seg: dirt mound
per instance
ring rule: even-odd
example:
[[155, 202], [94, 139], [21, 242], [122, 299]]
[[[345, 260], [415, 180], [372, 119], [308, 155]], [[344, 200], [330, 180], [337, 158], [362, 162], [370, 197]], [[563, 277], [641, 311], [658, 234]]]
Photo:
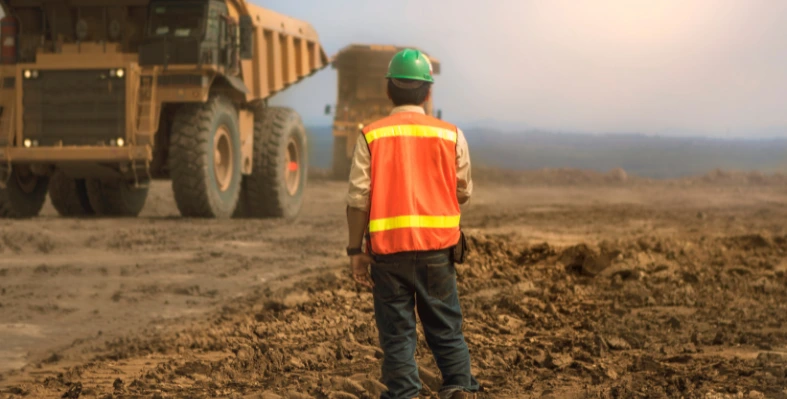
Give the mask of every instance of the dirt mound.
[[[456, 266], [466, 322], [465, 333], [485, 396], [504, 398], [527, 392], [539, 397], [564, 397], [582, 392], [588, 397], [726, 397], [713, 395], [763, 395], [774, 398], [787, 398], [787, 287], [787, 274], [767, 265], [778, 265], [783, 258], [785, 238], [731, 237], [685, 242], [646, 236], [624, 240], [557, 248], [547, 243], [530, 244], [519, 242], [512, 236], [490, 236], [474, 234], [469, 237], [471, 251], [465, 264]], [[12, 388], [13, 392], [65, 392], [79, 384], [82, 393], [120, 397], [153, 396], [295, 398], [375, 398], [384, 387], [378, 382], [380, 357], [370, 293], [358, 289], [343, 269], [323, 272], [292, 287], [233, 302], [209, 323], [175, 334], [156, 333], [110, 342], [104, 355], [87, 364], [69, 369], [60, 378]], [[421, 333], [416, 354], [424, 384], [423, 397], [433, 397], [440, 384], [439, 373]], [[119, 382], [113, 379], [97, 385], [94, 377], [108, 366], [153, 358], [166, 359]]]
[[787, 250], [787, 237], [782, 236], [770, 237], [760, 234], [749, 234], [747, 235], [734, 236], [724, 238], [722, 241], [728, 249], [740, 249], [749, 251], [756, 250], [763, 250], [776, 249]]
[[704, 174], [670, 179], [653, 179], [630, 175], [625, 169], [618, 167], [605, 172], [591, 170], [568, 168], [548, 168], [537, 170], [509, 170], [478, 165], [474, 166], [473, 175], [475, 180], [484, 183], [512, 185], [567, 186], [590, 186], [599, 185], [626, 186], [646, 184], [663, 183], [683, 186], [687, 185], [730, 186], [787, 186], [787, 174], [781, 172], [771, 173], [766, 173], [759, 171], [728, 171], [716, 169]]
[[596, 276], [610, 266], [611, 259], [609, 255], [593, 249], [586, 244], [580, 244], [575, 246], [568, 248], [562, 252], [559, 261], [564, 264], [569, 271], [588, 276]]
[[703, 175], [686, 179], [687, 180], [694, 183], [702, 183], [720, 185], [718, 184], [729, 185], [757, 185], [762, 186], [779, 185], [783, 185], [787, 184], [787, 174], [781, 173], [776, 173], [768, 174], [758, 171], [728, 171], [719, 169], [715, 169]]
[[625, 184], [639, 181], [644, 179], [632, 177], [623, 168], [616, 168], [604, 173], [596, 171], [567, 168], [515, 171], [481, 166], [475, 166], [473, 172], [474, 179], [487, 183], [518, 184], [554, 186], [594, 185], [603, 184]]
[[624, 183], [629, 179], [628, 175], [626, 171], [622, 168], [616, 168], [611, 170], [607, 173], [606, 178], [608, 181]]

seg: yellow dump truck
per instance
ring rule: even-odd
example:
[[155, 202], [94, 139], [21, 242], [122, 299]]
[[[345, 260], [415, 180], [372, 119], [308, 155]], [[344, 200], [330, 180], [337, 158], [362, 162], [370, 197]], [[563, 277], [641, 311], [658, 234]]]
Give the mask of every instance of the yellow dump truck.
[[[392, 105], [386, 94], [387, 81], [384, 77], [390, 60], [396, 53], [405, 48], [389, 45], [371, 44], [352, 44], [342, 49], [334, 57], [331, 63], [332, 67], [337, 70], [338, 78], [337, 102], [335, 106], [333, 128], [333, 176], [338, 179], [346, 179], [348, 176], [353, 149], [359, 134], [364, 125], [386, 116], [391, 112]], [[440, 62], [429, 55], [434, 74], [440, 73]], [[428, 114], [433, 115], [433, 105], [431, 99], [424, 105]], [[330, 104], [325, 110], [325, 114], [331, 114]], [[440, 117], [439, 110], [436, 117]]]
[[39, 214], [48, 193], [55, 208], [62, 216], [137, 216], [145, 203], [151, 179], [171, 179], [175, 200], [182, 216], [217, 218], [242, 217], [295, 217], [301, 209], [307, 174], [307, 137], [299, 115], [292, 109], [267, 106], [267, 98], [327, 66], [329, 61], [311, 24], [238, 0], [0, 0], [5, 14], [0, 29], [0, 217], [31, 217]]

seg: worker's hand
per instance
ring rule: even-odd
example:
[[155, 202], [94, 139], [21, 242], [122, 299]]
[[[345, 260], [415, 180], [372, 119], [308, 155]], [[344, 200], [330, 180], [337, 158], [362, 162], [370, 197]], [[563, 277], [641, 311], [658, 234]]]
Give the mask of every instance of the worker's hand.
[[351, 256], [351, 271], [353, 278], [357, 283], [365, 286], [371, 288], [374, 286], [370, 273], [370, 266], [373, 260], [368, 254], [363, 253]]

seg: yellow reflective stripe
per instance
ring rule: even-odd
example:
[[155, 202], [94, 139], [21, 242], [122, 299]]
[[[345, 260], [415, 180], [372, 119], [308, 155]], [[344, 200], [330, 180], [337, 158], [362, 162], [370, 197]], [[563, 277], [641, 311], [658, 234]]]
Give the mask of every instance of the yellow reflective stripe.
[[378, 139], [392, 137], [411, 137], [434, 138], [440, 138], [455, 143], [457, 140], [457, 134], [453, 131], [441, 128], [423, 125], [396, 125], [394, 126], [389, 126], [373, 130], [365, 135], [366, 140], [369, 144]]
[[406, 215], [395, 217], [371, 220], [369, 224], [369, 229], [370, 233], [397, 229], [406, 228], [451, 228], [458, 227], [460, 223], [460, 215], [454, 216], [432, 216]]

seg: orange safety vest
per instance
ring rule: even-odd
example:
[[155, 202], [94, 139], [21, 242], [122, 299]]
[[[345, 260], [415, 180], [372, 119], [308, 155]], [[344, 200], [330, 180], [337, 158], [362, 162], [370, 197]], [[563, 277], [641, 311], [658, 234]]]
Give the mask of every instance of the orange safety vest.
[[401, 252], [438, 250], [453, 247], [460, 239], [460, 209], [456, 194], [456, 156], [457, 128], [453, 125], [427, 115], [413, 112], [399, 112], [364, 127], [363, 133], [371, 155], [371, 180], [370, 199], [371, 205], [367, 247], [374, 254], [383, 255]]

